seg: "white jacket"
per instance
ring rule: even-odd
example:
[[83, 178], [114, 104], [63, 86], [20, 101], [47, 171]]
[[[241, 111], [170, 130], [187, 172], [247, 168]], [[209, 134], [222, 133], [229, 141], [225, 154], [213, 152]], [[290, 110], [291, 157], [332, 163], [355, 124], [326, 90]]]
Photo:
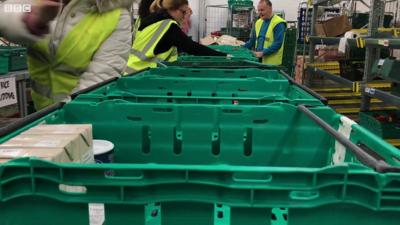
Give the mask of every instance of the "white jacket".
[[[111, 78], [120, 76], [125, 70], [131, 47], [131, 17], [129, 11], [134, 0], [71, 0], [58, 15], [56, 19], [50, 24], [50, 34], [53, 41], [51, 44], [57, 49], [60, 42], [68, 32], [73, 27], [83, 18], [86, 13], [94, 11], [105, 12], [117, 8], [123, 8], [121, 13], [120, 20], [115, 30], [97, 51], [94, 56], [91, 63], [82, 75], [77, 87], [72, 91], [74, 92], [88, 87]], [[22, 13], [14, 13], [4, 12], [4, 4], [16, 4], [31, 3], [34, 1], [24, 0], [6, 0], [2, 5], [0, 2], [0, 32], [2, 36], [11, 41], [27, 45], [35, 43], [39, 38], [30, 34], [22, 20]]]

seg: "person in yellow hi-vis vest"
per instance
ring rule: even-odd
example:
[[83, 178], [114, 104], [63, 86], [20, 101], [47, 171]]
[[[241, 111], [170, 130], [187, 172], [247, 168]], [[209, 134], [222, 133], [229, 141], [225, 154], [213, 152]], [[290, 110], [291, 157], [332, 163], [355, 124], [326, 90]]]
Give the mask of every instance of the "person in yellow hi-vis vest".
[[[39, 110], [58, 102], [68, 100], [71, 93], [84, 89], [101, 82], [121, 75], [125, 69], [131, 44], [131, 20], [129, 11], [134, 0], [62, 0], [62, 6], [56, 18], [50, 23], [48, 35], [36, 39], [28, 43], [28, 69], [31, 81], [31, 95], [36, 109]], [[29, 22], [33, 19], [28, 16], [25, 20]], [[7, 2], [13, 3], [13, 0], [8, 0]], [[26, 0], [26, 4], [32, 1]]]
[[287, 25], [286, 21], [282, 18], [277, 15], [273, 14], [272, 8], [272, 4], [270, 0], [260, 0], [257, 7], [259, 16], [260, 17], [256, 22], [253, 30], [252, 31], [250, 39], [244, 46], [249, 49], [256, 49], [253, 53], [255, 57], [262, 59], [262, 64], [275, 65], [281, 65], [282, 63], [284, 44], [285, 33]]
[[150, 15], [140, 19], [140, 24], [134, 39], [128, 62], [128, 66], [125, 74], [129, 74], [151, 67], [157, 67], [157, 63], [163, 61], [173, 62], [172, 61], [177, 61], [178, 51], [183, 52], [193, 55], [212, 56], [226, 56], [226, 54], [214, 50], [195, 42], [184, 33], [179, 26], [182, 22], [185, 16], [189, 11], [188, 0], [155, 0], [150, 7]]

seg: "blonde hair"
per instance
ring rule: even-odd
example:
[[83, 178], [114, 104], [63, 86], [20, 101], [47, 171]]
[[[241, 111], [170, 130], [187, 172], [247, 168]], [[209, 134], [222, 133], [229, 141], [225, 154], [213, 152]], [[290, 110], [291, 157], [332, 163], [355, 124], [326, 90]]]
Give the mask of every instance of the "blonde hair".
[[154, 0], [150, 7], [150, 11], [153, 12], [164, 10], [175, 10], [184, 5], [189, 5], [188, 0]]

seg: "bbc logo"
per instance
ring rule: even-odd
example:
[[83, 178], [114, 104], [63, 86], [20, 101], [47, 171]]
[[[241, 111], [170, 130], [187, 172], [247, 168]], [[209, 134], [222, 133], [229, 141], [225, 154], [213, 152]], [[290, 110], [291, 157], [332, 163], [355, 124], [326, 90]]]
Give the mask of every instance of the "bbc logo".
[[4, 12], [9, 13], [16, 13], [27, 12], [31, 12], [31, 4], [4, 4]]

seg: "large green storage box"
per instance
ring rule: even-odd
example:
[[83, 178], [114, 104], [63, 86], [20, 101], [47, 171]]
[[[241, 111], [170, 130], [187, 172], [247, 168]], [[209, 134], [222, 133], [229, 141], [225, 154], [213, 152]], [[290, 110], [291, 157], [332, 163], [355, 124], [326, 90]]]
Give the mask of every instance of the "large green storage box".
[[[9, 162], [0, 166], [0, 216], [2, 224], [23, 225], [52, 225], [89, 224], [88, 203], [104, 203], [104, 224], [111, 225], [129, 224], [142, 225], [158, 224], [163, 225], [209, 225], [222, 224], [243, 225], [274, 224], [301, 225], [306, 224], [339, 225], [357, 224], [370, 225], [382, 224], [397, 225], [400, 214], [400, 204], [397, 197], [400, 192], [400, 173], [378, 173], [358, 163], [348, 150], [345, 154], [345, 164], [332, 165], [332, 155], [335, 150], [335, 140], [294, 106], [282, 103], [276, 103], [265, 106], [225, 106], [136, 104], [120, 100], [112, 100], [99, 103], [87, 103], [74, 101], [2, 139], [1, 142], [36, 124], [43, 122], [51, 124], [93, 124], [94, 138], [109, 140], [115, 144], [115, 164], [68, 164], [52, 163], [34, 159], [22, 159]], [[390, 164], [399, 165], [400, 155], [396, 149], [357, 125], [353, 125], [350, 140], [374, 150]], [[317, 107], [309, 109], [337, 130], [342, 117], [328, 107]], [[83, 192], [61, 191], [60, 184], [85, 187]], [[105, 175], [111, 169], [115, 175]]]

